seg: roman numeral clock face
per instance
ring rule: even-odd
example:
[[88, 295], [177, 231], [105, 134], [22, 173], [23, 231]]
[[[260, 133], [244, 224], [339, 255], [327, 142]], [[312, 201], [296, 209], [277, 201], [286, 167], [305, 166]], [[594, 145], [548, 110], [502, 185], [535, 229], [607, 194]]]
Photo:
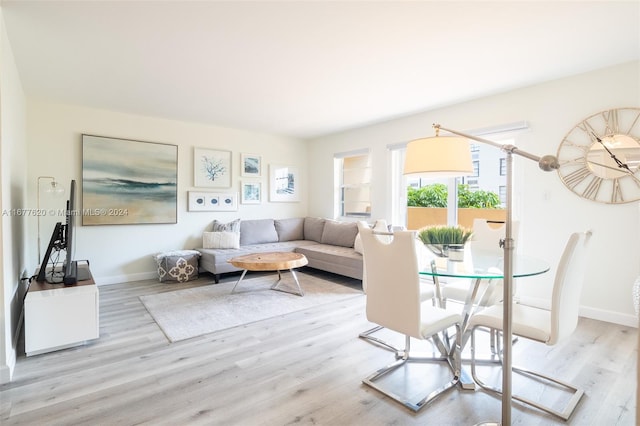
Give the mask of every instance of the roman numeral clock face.
[[612, 204], [636, 202], [640, 199], [640, 108], [619, 108], [601, 112], [588, 117], [574, 127], [564, 138], [559, 147], [557, 155], [560, 165], [558, 173], [565, 186], [579, 196], [597, 202]]

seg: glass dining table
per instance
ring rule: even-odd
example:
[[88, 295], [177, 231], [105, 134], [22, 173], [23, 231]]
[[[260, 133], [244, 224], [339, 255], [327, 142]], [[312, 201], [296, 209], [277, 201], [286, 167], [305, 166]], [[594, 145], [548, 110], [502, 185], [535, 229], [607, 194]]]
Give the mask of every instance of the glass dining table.
[[[460, 340], [462, 348], [467, 344], [471, 331], [468, 327], [469, 320], [476, 310], [482, 308], [478, 302], [484, 299], [487, 292], [492, 291], [496, 281], [504, 279], [504, 253], [497, 251], [474, 249], [468, 246], [465, 250], [463, 260], [454, 260], [443, 257], [431, 257], [427, 263], [420, 270], [420, 275], [424, 277], [432, 277], [435, 288], [435, 297], [440, 306], [444, 307], [446, 303], [443, 290], [446, 291], [446, 284], [442, 285], [441, 281], [458, 280], [465, 280], [469, 283], [461, 313], [463, 320], [461, 326], [462, 335]], [[548, 272], [550, 267], [547, 261], [525, 255], [515, 254], [513, 258], [513, 279], [535, 276]], [[466, 389], [475, 389], [475, 384], [463, 368], [461, 379], [462, 387]], [[480, 285], [484, 280], [488, 285]]]

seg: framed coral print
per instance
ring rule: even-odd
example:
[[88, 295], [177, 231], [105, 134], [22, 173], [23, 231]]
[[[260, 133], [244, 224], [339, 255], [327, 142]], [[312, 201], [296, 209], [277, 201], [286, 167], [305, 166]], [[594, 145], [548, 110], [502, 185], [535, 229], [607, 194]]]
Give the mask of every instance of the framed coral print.
[[194, 186], [199, 187], [204, 187], [227, 188], [231, 187], [231, 165], [232, 151], [198, 148], [194, 148]]
[[177, 180], [178, 146], [173, 145], [82, 134], [82, 225], [165, 224], [177, 224]]
[[261, 177], [261, 157], [253, 154], [249, 154], [241, 153], [241, 176], [246, 177]]
[[241, 201], [242, 204], [261, 204], [262, 195], [261, 182], [242, 182]]
[[295, 167], [271, 164], [269, 168], [270, 172], [270, 202], [296, 202], [300, 200], [300, 186], [298, 169]]
[[190, 191], [188, 193], [188, 211], [238, 211], [238, 198], [237, 193], [204, 192]]

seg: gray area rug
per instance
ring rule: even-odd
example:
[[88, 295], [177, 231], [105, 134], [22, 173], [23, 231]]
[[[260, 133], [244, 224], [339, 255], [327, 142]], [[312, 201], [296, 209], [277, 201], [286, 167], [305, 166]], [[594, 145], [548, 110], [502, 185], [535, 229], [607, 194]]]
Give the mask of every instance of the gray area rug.
[[[207, 284], [200, 287], [173, 291], [139, 297], [148, 311], [170, 341], [175, 342], [209, 333], [306, 309], [320, 305], [363, 295], [359, 286], [353, 285], [360, 281], [334, 276], [309, 274], [298, 271], [297, 275], [301, 286], [305, 293], [304, 297], [279, 291], [270, 290], [271, 285], [278, 279], [276, 273], [253, 278], [248, 274], [232, 295], [231, 291], [236, 281], [217, 284]], [[283, 280], [278, 288], [290, 291], [298, 291], [290, 272], [283, 272], [282, 276]]]

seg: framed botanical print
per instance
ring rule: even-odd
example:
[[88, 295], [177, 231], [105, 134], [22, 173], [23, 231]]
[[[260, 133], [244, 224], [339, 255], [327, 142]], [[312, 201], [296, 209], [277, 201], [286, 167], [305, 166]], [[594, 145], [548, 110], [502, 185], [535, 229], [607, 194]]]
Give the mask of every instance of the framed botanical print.
[[230, 188], [232, 183], [231, 178], [231, 167], [232, 152], [230, 151], [200, 148], [194, 148], [194, 186], [201, 187]]
[[260, 204], [262, 199], [262, 186], [261, 182], [257, 182], [243, 181], [241, 187], [241, 204]]
[[241, 156], [241, 176], [246, 177], [261, 177], [261, 158], [259, 155], [242, 153]]
[[270, 202], [296, 202], [300, 200], [300, 185], [298, 169], [297, 167], [278, 165], [271, 164], [269, 168], [270, 172]]

